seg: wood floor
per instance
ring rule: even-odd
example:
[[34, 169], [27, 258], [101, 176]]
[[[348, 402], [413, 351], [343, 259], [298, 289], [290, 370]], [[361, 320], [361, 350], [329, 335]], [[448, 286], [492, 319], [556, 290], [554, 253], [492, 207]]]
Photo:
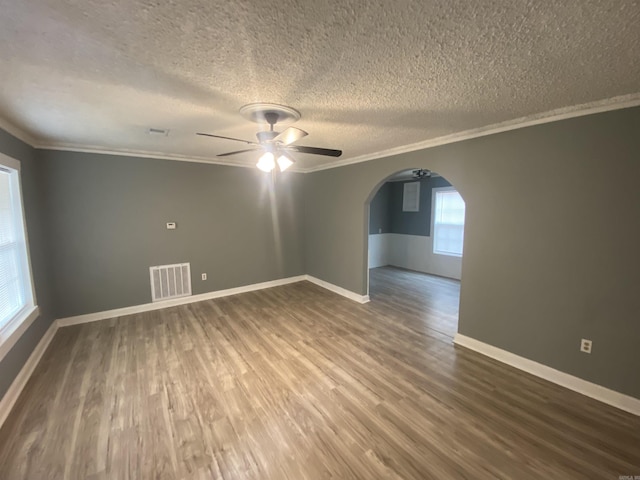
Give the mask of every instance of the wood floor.
[[457, 282], [389, 268], [371, 271], [371, 302], [363, 306], [306, 282], [152, 312], [60, 329], [0, 432], [0, 479], [91, 479], [464, 479], [617, 479], [622, 475], [640, 475], [640, 419], [451, 344], [457, 312]]

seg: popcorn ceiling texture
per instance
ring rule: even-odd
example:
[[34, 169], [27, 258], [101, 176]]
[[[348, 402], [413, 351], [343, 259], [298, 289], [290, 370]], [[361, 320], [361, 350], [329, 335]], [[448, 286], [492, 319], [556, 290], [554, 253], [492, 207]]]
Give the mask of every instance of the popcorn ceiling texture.
[[[343, 149], [345, 159], [547, 111], [640, 92], [640, 3], [636, 1], [559, 0], [555, 1], [382, 0], [248, 1], [204, 0], [0, 0], [0, 118], [33, 136], [39, 143], [153, 152], [208, 158], [244, 146], [233, 142], [196, 137], [194, 132], [203, 131], [253, 140], [259, 126], [242, 119], [237, 110], [244, 104], [257, 101], [283, 103], [301, 111], [303, 117], [296, 125], [311, 134], [298, 144]], [[312, 168], [335, 159], [298, 154], [299, 167]], [[148, 127], [170, 128], [168, 138], [146, 135]], [[255, 164], [255, 153], [230, 158], [239, 162]]]

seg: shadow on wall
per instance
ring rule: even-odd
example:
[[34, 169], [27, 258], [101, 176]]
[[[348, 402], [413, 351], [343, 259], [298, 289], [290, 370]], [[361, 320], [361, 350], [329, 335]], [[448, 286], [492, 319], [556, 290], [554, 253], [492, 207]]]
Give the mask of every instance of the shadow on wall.
[[461, 274], [465, 207], [464, 200], [448, 180], [434, 172], [418, 168], [400, 171], [386, 178], [374, 189], [368, 203], [369, 213], [368, 238], [368, 269], [389, 265], [460, 280]]

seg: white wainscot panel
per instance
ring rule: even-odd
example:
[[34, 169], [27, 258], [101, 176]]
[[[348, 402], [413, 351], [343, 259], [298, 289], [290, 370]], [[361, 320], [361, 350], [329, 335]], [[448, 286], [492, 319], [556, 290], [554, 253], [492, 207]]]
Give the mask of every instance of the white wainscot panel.
[[[388, 263], [394, 266], [455, 279], [461, 279], [461, 272], [462, 258], [460, 257], [443, 255], [433, 253], [432, 237], [400, 234], [390, 234], [388, 249]], [[371, 264], [371, 248], [370, 250], [370, 266]]]
[[389, 265], [389, 249], [391, 237], [392, 234], [384, 233], [386, 234], [373, 234], [369, 235], [369, 241], [368, 262], [369, 268], [374, 268]]

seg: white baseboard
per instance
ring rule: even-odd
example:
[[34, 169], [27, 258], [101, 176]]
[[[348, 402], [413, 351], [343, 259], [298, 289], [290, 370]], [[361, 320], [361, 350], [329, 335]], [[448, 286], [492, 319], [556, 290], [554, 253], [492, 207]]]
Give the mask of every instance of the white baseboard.
[[609, 389], [528, 359], [458, 333], [454, 339], [454, 343], [477, 352], [511, 366], [556, 384], [630, 413], [640, 416], [640, 399], [635, 398]]
[[362, 304], [366, 303], [370, 301], [369, 295], [361, 295], [333, 284], [309, 275], [305, 275], [306, 279], [308, 281], [347, 298]]
[[27, 382], [55, 334], [57, 328], [90, 322], [159, 309], [248, 292], [294, 283], [306, 280], [360, 303], [365, 303], [369, 301], [369, 295], [359, 295], [340, 287], [308, 275], [300, 275], [292, 277], [238, 287], [164, 301], [145, 304], [59, 319], [53, 322], [38, 344], [5, 394], [0, 401], [0, 428], [6, 419]]
[[168, 300], [144, 304], [81, 315], [63, 318], [57, 320], [59, 327], [63, 327], [123, 316], [138, 313], [150, 311], [212, 299], [244, 293], [298, 282], [306, 279], [305, 275], [291, 277], [222, 290]]
[[54, 336], [58, 326], [55, 320], [50, 326], [43, 336], [14, 380], [9, 388], [0, 401], [0, 427], [2, 426], [16, 402], [19, 396]]
[[105, 311], [98, 312], [57, 319], [57, 327], [64, 327], [138, 313], [161, 309], [169, 307], [181, 305], [248, 292], [294, 283], [307, 280], [326, 289], [360, 303], [366, 303], [370, 300], [368, 295], [359, 295], [343, 288], [308, 275], [301, 275], [292, 277], [243, 286], [168, 300], [138, 305]]

